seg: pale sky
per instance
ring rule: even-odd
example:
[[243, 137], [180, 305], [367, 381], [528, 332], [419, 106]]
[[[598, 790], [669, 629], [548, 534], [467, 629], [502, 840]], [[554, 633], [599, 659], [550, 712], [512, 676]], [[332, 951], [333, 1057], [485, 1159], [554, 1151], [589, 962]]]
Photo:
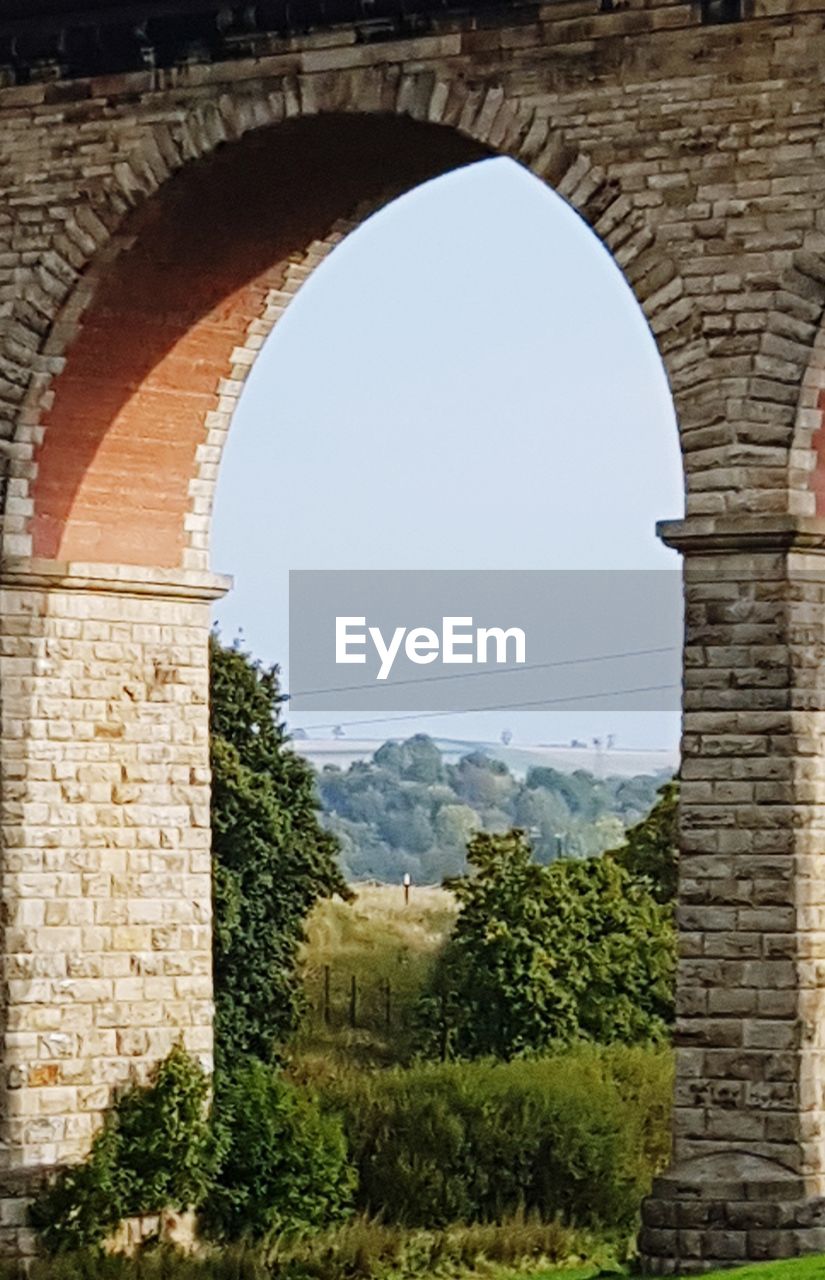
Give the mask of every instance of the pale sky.
[[[561, 199], [513, 162], [497, 158], [427, 183], [367, 221], [318, 268], [279, 324], [256, 362], [231, 429], [219, 483], [212, 547], [214, 569], [234, 574], [235, 589], [215, 610], [225, 640], [242, 630], [246, 648], [282, 666], [288, 690], [287, 576], [289, 569], [678, 568], [678, 558], [657, 542], [654, 522], [683, 512], [681, 464], [670, 392], [652, 336], [627, 283], [590, 230]], [[663, 713], [607, 716], [594, 709], [577, 712], [488, 712], [386, 724], [387, 735], [422, 731], [463, 738], [497, 738], [503, 727], [513, 730], [515, 742], [560, 742], [612, 733], [626, 746], [674, 746], [679, 717]], [[315, 713], [291, 719], [293, 727], [322, 723], [330, 717]]]

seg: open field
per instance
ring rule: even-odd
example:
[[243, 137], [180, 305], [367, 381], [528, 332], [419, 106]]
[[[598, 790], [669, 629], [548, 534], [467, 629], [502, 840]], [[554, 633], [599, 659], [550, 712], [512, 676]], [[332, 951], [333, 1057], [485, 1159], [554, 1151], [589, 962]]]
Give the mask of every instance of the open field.
[[321, 901], [310, 918], [302, 962], [308, 1013], [294, 1049], [304, 1061], [323, 1056], [328, 1061], [380, 1065], [404, 1061], [408, 1053], [416, 1006], [435, 959], [455, 920], [456, 906], [453, 896], [443, 888], [412, 887], [408, 906], [401, 886], [358, 885], [352, 903], [337, 899]]

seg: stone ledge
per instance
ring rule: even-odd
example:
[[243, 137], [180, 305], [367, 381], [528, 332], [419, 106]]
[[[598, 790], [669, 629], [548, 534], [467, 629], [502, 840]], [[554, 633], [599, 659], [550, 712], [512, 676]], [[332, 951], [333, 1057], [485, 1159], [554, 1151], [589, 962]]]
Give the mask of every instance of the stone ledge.
[[113, 594], [122, 596], [155, 597], [170, 600], [192, 600], [208, 602], [219, 599], [231, 589], [234, 580], [228, 576], [193, 570], [144, 568], [140, 566], [62, 562], [28, 557], [8, 557], [0, 563], [0, 588], [51, 591], [75, 591], [94, 594]]
[[656, 526], [658, 536], [666, 545], [684, 553], [703, 553], [714, 554], [788, 551], [795, 550], [810, 553], [825, 553], [825, 519], [787, 514], [772, 514], [763, 516], [695, 516], [680, 520], [661, 521]]

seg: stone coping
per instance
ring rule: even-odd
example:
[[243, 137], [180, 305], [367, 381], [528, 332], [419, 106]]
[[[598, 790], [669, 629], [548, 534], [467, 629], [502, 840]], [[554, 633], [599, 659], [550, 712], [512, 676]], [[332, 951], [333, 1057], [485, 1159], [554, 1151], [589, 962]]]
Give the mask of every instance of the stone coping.
[[139, 566], [66, 562], [24, 557], [8, 557], [0, 562], [0, 588], [70, 591], [143, 597], [147, 596], [167, 599], [212, 601], [222, 598], [231, 588], [234, 580], [229, 576], [200, 571], [177, 569], [156, 569]]
[[695, 516], [680, 520], [668, 520], [657, 523], [657, 534], [666, 545], [685, 553], [773, 552], [778, 551], [825, 552], [825, 518], [780, 514], [715, 517]]

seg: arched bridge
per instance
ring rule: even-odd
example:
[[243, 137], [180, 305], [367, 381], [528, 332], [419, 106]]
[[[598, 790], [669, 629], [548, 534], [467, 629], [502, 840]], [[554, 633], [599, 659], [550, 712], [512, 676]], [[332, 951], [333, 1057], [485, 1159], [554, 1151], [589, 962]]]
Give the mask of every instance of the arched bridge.
[[509, 155], [549, 184], [580, 213], [622, 270], [647, 318], [671, 381], [685, 464], [687, 518], [661, 530], [684, 553], [686, 604], [678, 1062], [673, 1164], [646, 1205], [642, 1249], [650, 1271], [671, 1273], [825, 1247], [825, 863], [825, 593], [820, 575], [825, 549], [825, 336], [825, 5], [805, 0], [474, 0], [228, 0], [3, 0], [0, 21], [0, 493], [0, 751], [4, 996], [0, 1088], [1, 1244], [11, 1253], [28, 1247], [24, 1200], [44, 1167], [81, 1157], [118, 1081], [146, 1071], [178, 1039], [208, 1059], [211, 1041], [207, 644], [210, 601], [227, 586], [209, 571], [209, 517], [222, 448], [245, 377], [266, 337], [313, 268], [366, 214], [425, 180], [488, 155]]

